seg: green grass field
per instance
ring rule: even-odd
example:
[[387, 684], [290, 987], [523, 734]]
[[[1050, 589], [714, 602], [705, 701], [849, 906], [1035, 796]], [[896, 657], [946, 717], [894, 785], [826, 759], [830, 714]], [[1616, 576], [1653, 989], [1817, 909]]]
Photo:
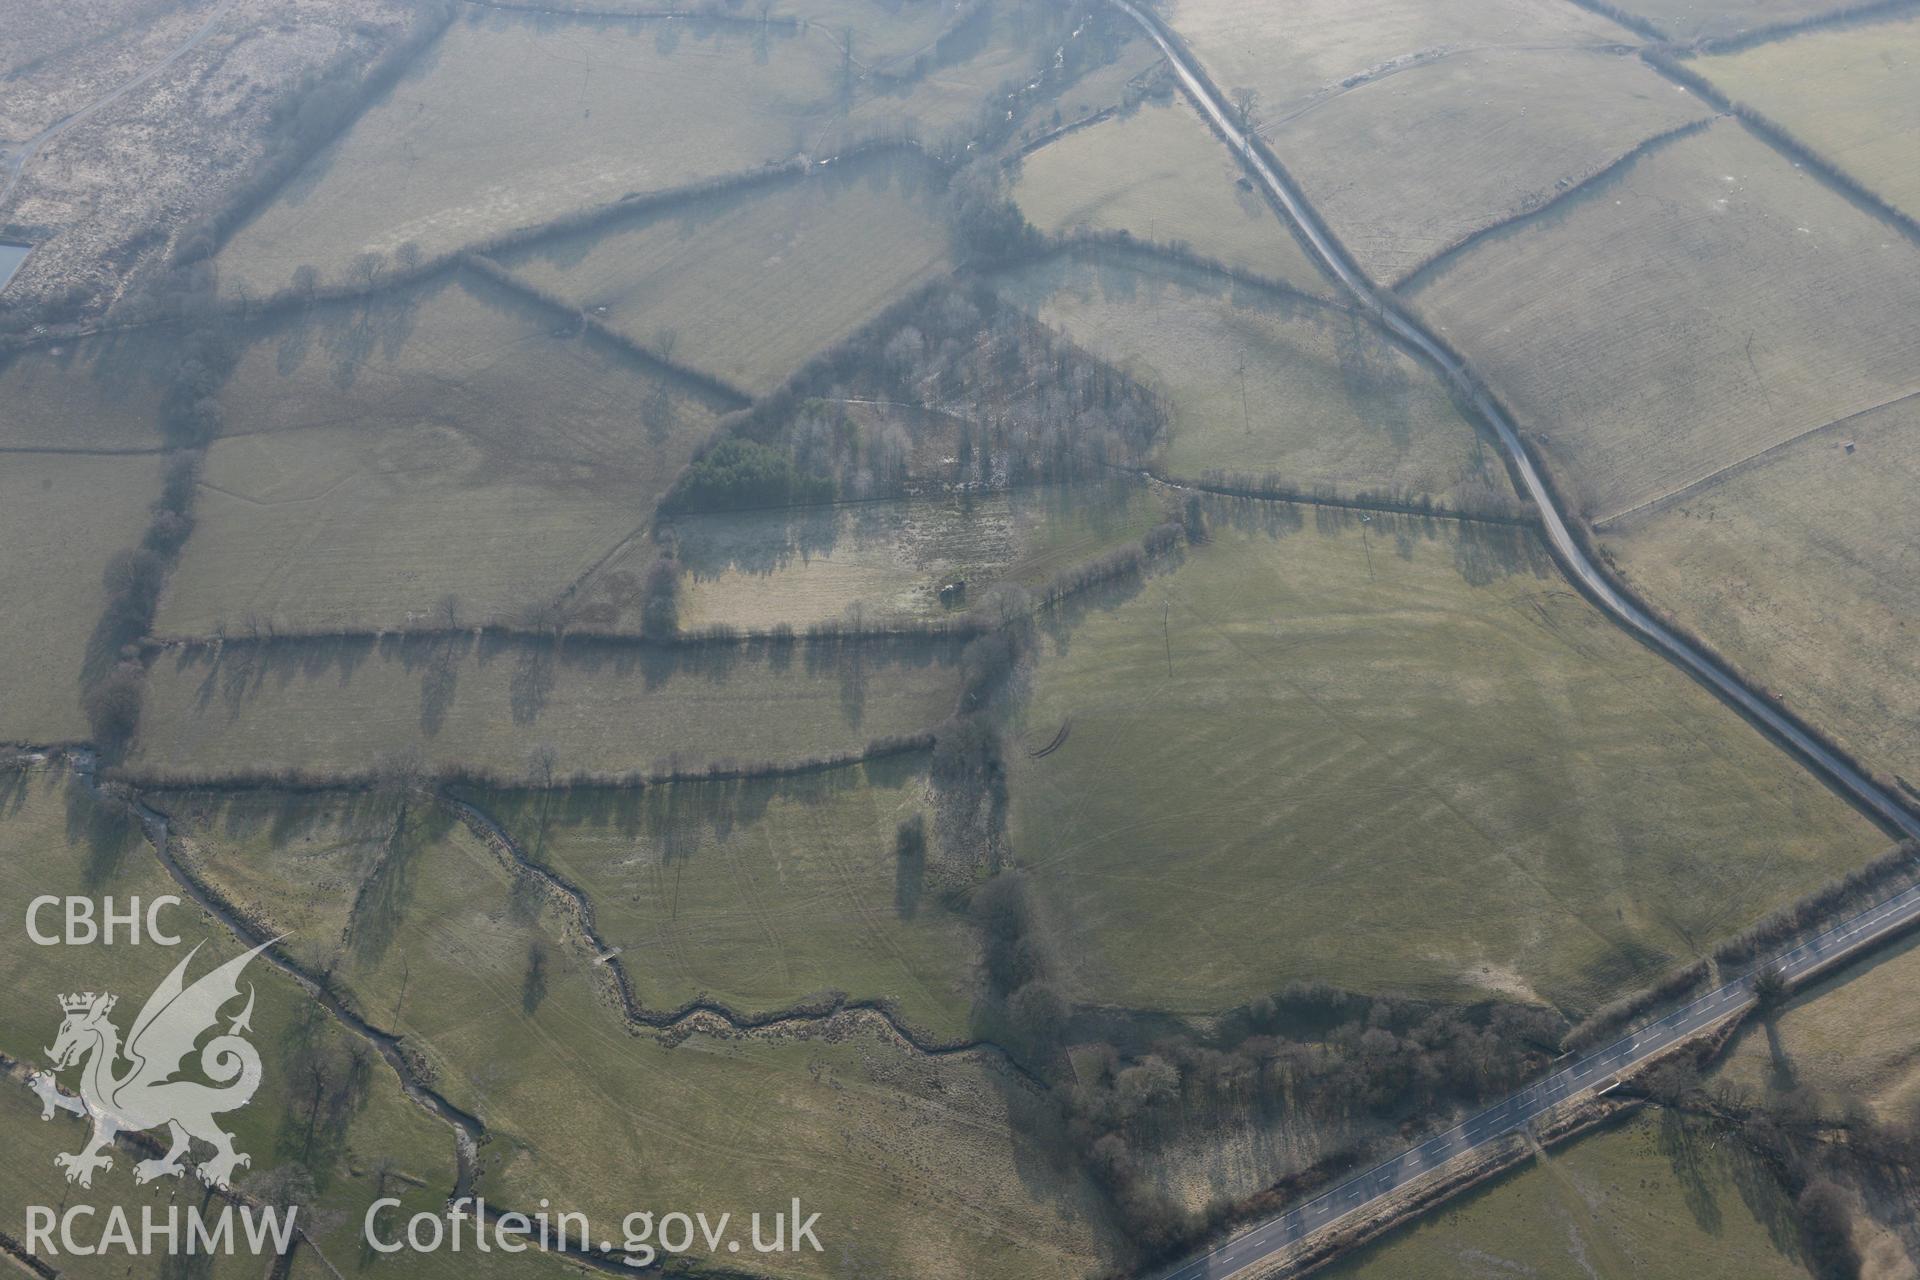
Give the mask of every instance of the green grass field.
[[[903, 758], [776, 782], [676, 784], [635, 793], [485, 793], [469, 797], [506, 825], [524, 852], [586, 893], [601, 937], [620, 952], [637, 1000], [649, 1010], [675, 1010], [697, 996], [720, 1001], [748, 1016], [788, 1009], [833, 990], [861, 1000], [892, 1000], [909, 1022], [940, 1038], [966, 1039], [973, 985], [974, 947], [971, 924], [924, 887], [925, 859], [903, 867], [895, 851], [895, 826], [924, 805], [924, 758]], [[170, 792], [161, 804], [178, 821], [196, 870], [273, 931], [292, 931], [300, 961], [315, 972], [339, 965], [392, 938], [385, 888], [416, 876], [421, 859], [454, 857], [444, 815], [400, 810], [393, 801]]]
[[[1036, 1138], [1053, 1123], [1029, 1087], [981, 1053], [926, 1059], [859, 1022], [786, 1033], [724, 1038], [698, 1033], [671, 1041], [628, 1032], [599, 971], [555, 905], [532, 893], [461, 826], [447, 826], [425, 842], [384, 895], [384, 946], [348, 948], [335, 979], [431, 1064], [444, 1091], [488, 1125], [479, 1190], [496, 1204], [532, 1204], [542, 1197], [583, 1213], [615, 1240], [621, 1216], [636, 1210], [765, 1213], [799, 1195], [819, 1221], [824, 1252], [753, 1259], [757, 1271], [775, 1275], [1049, 1276], [1090, 1273], [1108, 1255], [1090, 1189], [1073, 1174], [1050, 1166]], [[327, 934], [334, 915], [322, 909], [314, 929]]]
[[1602, 545], [1631, 580], [1724, 654], [1871, 765], [1920, 786], [1920, 673], [1909, 660], [1920, 624], [1920, 588], [1909, 564], [1920, 530], [1912, 495], [1920, 484], [1920, 397], [1914, 397], [1812, 434], [1673, 503], [1602, 528]]
[[1275, 22], [1269, 10], [1231, 0], [1184, 0], [1168, 18], [1223, 94], [1244, 86], [1256, 90], [1260, 105], [1256, 119], [1271, 124], [1349, 87], [1341, 82], [1389, 73], [1447, 50], [1517, 47], [1597, 47], [1631, 38], [1625, 30], [1572, 4], [1544, 5], [1528, 0], [1464, 0], [1438, 5], [1415, 0], [1307, 0], [1289, 7], [1285, 22]]
[[1652, 21], [1665, 34], [1683, 41], [1725, 39], [1762, 28], [1822, 16], [1859, 7], [1854, 0], [1633, 0], [1620, 7]]
[[1302, 490], [1321, 485], [1340, 493], [1389, 490], [1429, 495], [1466, 508], [1507, 500], [1511, 490], [1496, 452], [1483, 446], [1438, 379], [1346, 311], [1132, 257], [1096, 262], [1062, 257], [998, 278], [1001, 294], [1168, 398], [1173, 424], [1162, 464], [1175, 476], [1196, 477], [1210, 467], [1259, 474], [1271, 471]]
[[1067, 12], [1038, 0], [991, 0], [985, 17], [970, 20], [936, 67], [909, 82], [883, 86], [861, 84], [850, 109], [824, 127], [813, 141], [814, 154], [829, 154], [849, 140], [872, 136], [896, 136], [904, 131], [928, 144], [961, 149], [980, 123], [991, 99], [1006, 89], [1028, 83], [1069, 32], [1063, 21]]
[[1729, 119], [1660, 149], [1549, 213], [1493, 235], [1422, 279], [1410, 298], [1418, 310], [1474, 363], [1567, 477], [1575, 504], [1599, 521], [1694, 483], [1787, 439], [1915, 390], [1912, 350], [1920, 327], [1920, 250], [1813, 179]]
[[805, 150], [837, 101], [838, 51], [816, 33], [785, 34], [656, 22], [556, 20], [478, 12], [462, 16], [392, 90], [304, 169], [273, 203], [236, 234], [218, 258], [223, 284], [263, 292], [285, 286], [296, 266], [314, 265], [325, 279], [340, 279], [355, 256], [366, 251], [389, 255], [410, 241], [432, 256], [630, 193], [666, 190], [782, 160]]
[[912, 643], [827, 648], [803, 644], [786, 649], [645, 648], [573, 638], [561, 647], [462, 637], [456, 640], [311, 641], [160, 654], [151, 668], [136, 763], [164, 770], [230, 771], [284, 766], [364, 772], [385, 755], [418, 750], [429, 763], [487, 766], [517, 774], [537, 744], [554, 746], [562, 772], [650, 770], [676, 758], [690, 768], [718, 759], [777, 760], [861, 749], [874, 737], [926, 731], [950, 714], [958, 689], [952, 647]]
[[927, 806], [924, 761], [909, 757], [773, 783], [672, 785], [629, 798], [580, 791], [558, 802], [530, 793], [476, 797], [485, 809], [508, 822], [522, 848], [587, 893], [603, 940], [620, 950], [638, 1000], [651, 1010], [674, 1009], [702, 995], [749, 1015], [786, 1008], [826, 991], [895, 1002], [906, 1021], [936, 1037], [966, 1039], [974, 988], [975, 945], [970, 921], [925, 886], [926, 856], [903, 863], [894, 848], [898, 824]]
[[81, 740], [90, 735], [80, 693], [83, 672], [90, 663], [112, 665], [115, 653], [92, 654], [90, 641], [108, 603], [101, 577], [112, 555], [137, 546], [148, 523], [148, 504], [159, 496], [164, 460], [157, 455], [111, 456], [33, 453], [5, 457], [0, 464], [0, 597], [9, 602], [0, 612], [0, 742], [44, 743]]
[[454, 596], [461, 623], [511, 619], [549, 601], [651, 519], [655, 500], [715, 422], [710, 408], [636, 366], [628, 354], [596, 338], [555, 336], [551, 320], [478, 278], [388, 298], [369, 310], [347, 305], [322, 307], [250, 342], [221, 393], [227, 427], [203, 463], [194, 534], [162, 602], [156, 630], [167, 635], [243, 634], [254, 624], [299, 630], [394, 627], [438, 615], [442, 599]]
[[1287, 229], [1258, 194], [1242, 185], [1242, 170], [1183, 97], [1168, 103], [1147, 102], [1127, 113], [1065, 135], [1023, 158], [1013, 195], [1033, 225], [1052, 233], [1123, 231], [1150, 243], [1183, 245], [1195, 253], [1318, 295], [1329, 294], [1330, 286]]
[[1171, 75], [1157, 47], [1135, 28], [1130, 30], [1123, 24], [1114, 24], [1113, 30], [1124, 36], [1124, 41], [1115, 52], [1112, 61], [1088, 67], [1076, 80], [1060, 88], [1051, 100], [1051, 109], [1031, 115], [1017, 136], [1027, 142], [1054, 128], [1053, 111], [1059, 112], [1059, 123], [1080, 120], [1109, 107], [1118, 108], [1135, 98], [1154, 80]]
[[1639, 1277], [1645, 1280], [1805, 1280], [1810, 1271], [1801, 1259], [1791, 1201], [1772, 1173], [1738, 1143], [1685, 1125], [1656, 1109], [1623, 1124], [1587, 1135], [1488, 1184], [1332, 1264], [1321, 1273], [1333, 1280], [1471, 1280], [1507, 1275], [1554, 1280]]
[[1069, 988], [1082, 1001], [1193, 1012], [1229, 1007], [1297, 979], [1443, 998], [1502, 996], [1547, 1001], [1576, 1016], [1711, 948], [1713, 942], [1883, 849], [1885, 838], [1714, 699], [1627, 637], [1552, 574], [1536, 542], [1523, 532], [1251, 504], [1215, 507], [1214, 542], [1189, 551], [1184, 565], [1075, 614], [1037, 658], [1023, 742], [1042, 743], [1070, 718], [1067, 742], [1042, 760], [1016, 759], [1012, 775], [1014, 851], [1033, 874], [1074, 967]]
[[1863, 24], [1851, 24], [1805, 33], [1788, 40], [1758, 45], [1737, 53], [1703, 59], [1693, 65], [1730, 96], [1761, 111], [1882, 198], [1911, 215], [1920, 213], [1920, 176], [1912, 162], [1911, 143], [1920, 125], [1920, 19]]
[[178, 352], [169, 335], [157, 330], [135, 330], [31, 349], [0, 358], [0, 447], [7, 449], [69, 449], [150, 450], [160, 445], [158, 403]]
[[1139, 537], [1165, 518], [1164, 506], [1146, 486], [1085, 484], [984, 494], [965, 498], [930, 498], [841, 505], [793, 511], [725, 513], [675, 518], [670, 525], [685, 569], [681, 610], [682, 626], [722, 623], [753, 629], [847, 619], [856, 611], [865, 619], [941, 617], [948, 612], [939, 601], [940, 587], [957, 579], [967, 582], [968, 601], [978, 601], [999, 585], [1032, 587]]
[[772, 12], [805, 21], [836, 41], [844, 41], [850, 28], [853, 36], [853, 55], [863, 67], [883, 70], [901, 70], [922, 52], [928, 52], [956, 18], [949, 0], [776, 0]]
[[725, 194], [502, 255], [502, 263], [541, 289], [567, 298], [641, 343], [759, 395], [780, 385], [814, 354], [846, 337], [912, 288], [950, 270], [948, 229], [937, 205], [939, 175], [913, 155], [894, 155], [839, 165], [775, 186]]
[[1706, 106], [1630, 55], [1582, 48], [1496, 49], [1460, 51], [1363, 84], [1267, 122], [1256, 113], [1261, 132], [1312, 204], [1366, 272], [1383, 283], [1401, 280], [1419, 264], [1504, 218], [1531, 210], [1612, 163], [1643, 140], [1709, 114]]
[[[289, 978], [256, 959], [243, 978], [257, 991], [250, 1039], [261, 1052], [265, 1079], [250, 1104], [220, 1117], [254, 1163], [242, 1172], [243, 1188], [290, 1164], [309, 1171], [316, 1191], [304, 1220], [324, 1253], [343, 1269], [359, 1263], [359, 1216], [380, 1191], [379, 1168], [387, 1167], [386, 1193], [402, 1197], [408, 1213], [436, 1209], [454, 1184], [453, 1132], [403, 1095], [398, 1078], [380, 1057], [369, 1054], [367, 1079], [357, 1101], [311, 1140], [299, 1082], [316, 1059], [341, 1057], [357, 1041], [327, 1018]], [[131, 822], [98, 805], [60, 771], [37, 769], [0, 776], [0, 842], [15, 855], [0, 862], [0, 898], [15, 904], [43, 894], [113, 896], [119, 905], [178, 891]], [[56, 995], [73, 990], [111, 991], [121, 998], [113, 1019], [125, 1032], [149, 993], [195, 944], [202, 947], [188, 973], [195, 977], [244, 949], [224, 928], [189, 905], [163, 913], [162, 926], [183, 938], [180, 946], [40, 947], [31, 943], [19, 919], [0, 938], [7, 981], [0, 988], [0, 1053], [40, 1065], [62, 1019]], [[0, 1175], [0, 1212], [10, 1235], [22, 1221], [24, 1203], [59, 1205], [81, 1198], [125, 1203], [160, 1202], [179, 1190], [199, 1201], [199, 1183], [163, 1179], [140, 1189], [124, 1150], [86, 1193], [70, 1189], [50, 1160], [54, 1150], [77, 1151], [82, 1129], [64, 1114], [42, 1127], [36, 1101], [10, 1081], [0, 1080], [0, 1137], [11, 1157]], [[453, 1275], [461, 1267], [448, 1256], [387, 1264], [393, 1274]], [[58, 1260], [65, 1275], [125, 1275], [128, 1259], [82, 1261]], [[78, 1074], [69, 1070], [61, 1081], [73, 1088]], [[234, 1267], [232, 1274], [257, 1274], [257, 1268]]]
[[1920, 940], [1908, 938], [1796, 994], [1775, 1017], [1770, 1028], [1763, 1020], [1748, 1020], [1716, 1073], [1761, 1095], [1798, 1088], [1810, 1089], [1828, 1114], [1842, 1115], [1851, 1103], [1859, 1102], [1894, 1122], [1911, 1115], [1920, 1101], [1920, 1012], [1911, 995], [1920, 976]]

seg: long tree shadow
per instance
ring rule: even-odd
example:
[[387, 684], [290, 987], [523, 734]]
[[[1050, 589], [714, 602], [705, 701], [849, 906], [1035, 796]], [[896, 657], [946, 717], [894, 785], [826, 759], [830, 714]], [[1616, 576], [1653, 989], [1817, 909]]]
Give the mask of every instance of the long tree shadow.
[[1656, 1148], [1669, 1162], [1686, 1207], [1702, 1230], [1711, 1235], [1720, 1234], [1725, 1219], [1712, 1188], [1715, 1147], [1727, 1139], [1720, 1127], [1698, 1121], [1675, 1108], [1664, 1107], [1660, 1109], [1655, 1138]]

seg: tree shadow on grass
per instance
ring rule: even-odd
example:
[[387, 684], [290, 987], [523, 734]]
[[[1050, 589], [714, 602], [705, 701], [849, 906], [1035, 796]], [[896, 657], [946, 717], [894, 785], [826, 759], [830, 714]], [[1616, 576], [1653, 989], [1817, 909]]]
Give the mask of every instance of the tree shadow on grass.
[[1723, 1214], [1711, 1187], [1716, 1163], [1715, 1147], [1728, 1140], [1722, 1127], [1701, 1122], [1676, 1109], [1662, 1107], [1659, 1112], [1655, 1137], [1656, 1149], [1669, 1161], [1684, 1204], [1700, 1228], [1709, 1234], [1719, 1234], [1723, 1224]]
[[392, 831], [357, 893], [348, 926], [347, 941], [355, 960], [370, 970], [380, 964], [406, 920], [413, 903], [420, 860], [425, 850], [445, 836], [452, 820], [439, 805], [420, 806], [401, 799], [395, 807]]
[[83, 884], [90, 891], [99, 890], [113, 881], [126, 862], [130, 852], [144, 835], [128, 808], [120, 804], [104, 803], [76, 780], [68, 777], [65, 788], [67, 839], [70, 845], [84, 844], [85, 852], [81, 870]]

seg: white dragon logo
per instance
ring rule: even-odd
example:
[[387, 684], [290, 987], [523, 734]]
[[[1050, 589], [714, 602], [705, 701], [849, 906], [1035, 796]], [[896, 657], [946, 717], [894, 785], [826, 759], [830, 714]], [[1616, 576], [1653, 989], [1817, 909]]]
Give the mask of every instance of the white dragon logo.
[[[261, 1057], [240, 1032], [249, 1030], [255, 995], [249, 984], [246, 1007], [232, 1020], [227, 1033], [213, 1037], [199, 1052], [199, 1069], [213, 1084], [174, 1078], [204, 1032], [214, 1027], [224, 1006], [239, 996], [238, 975], [271, 941], [233, 959], [187, 986], [183, 976], [198, 946], [159, 984], [136, 1017], [123, 1048], [109, 1015], [118, 997], [90, 992], [60, 997], [65, 1017], [49, 1055], [55, 1073], [85, 1058], [77, 1100], [59, 1092], [45, 1073], [31, 1083], [43, 1101], [43, 1119], [51, 1119], [55, 1106], [92, 1120], [91, 1139], [81, 1152], [54, 1157], [69, 1182], [89, 1188], [94, 1171], [112, 1167], [110, 1148], [116, 1134], [168, 1127], [171, 1145], [163, 1157], [137, 1162], [133, 1172], [138, 1183], [184, 1172], [181, 1160], [195, 1138], [215, 1148], [214, 1158], [199, 1166], [200, 1177], [213, 1186], [228, 1187], [236, 1169], [250, 1164], [250, 1156], [234, 1151], [233, 1138], [213, 1120], [216, 1114], [237, 1109], [250, 1101], [262, 1080]], [[123, 1057], [131, 1066], [123, 1075], [114, 1072]]]

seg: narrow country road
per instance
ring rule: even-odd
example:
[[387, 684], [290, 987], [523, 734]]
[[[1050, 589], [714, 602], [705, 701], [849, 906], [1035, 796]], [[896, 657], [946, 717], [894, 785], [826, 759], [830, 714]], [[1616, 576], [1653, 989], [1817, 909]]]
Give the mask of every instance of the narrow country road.
[[1457, 359], [1424, 328], [1400, 310], [1360, 272], [1236, 124], [1232, 113], [1157, 22], [1130, 0], [1112, 2], [1139, 23], [1167, 57], [1190, 97], [1235, 149], [1290, 218], [1317, 257], [1367, 312], [1435, 365], [1493, 429], [1539, 511], [1550, 546], [1565, 571], [1621, 623], [1715, 691], [1724, 700], [1783, 741], [1849, 799], [1889, 829], [1908, 838], [1920, 838], [1920, 818], [1772, 702], [1746, 688], [1691, 643], [1624, 596], [1594, 564], [1572, 534], [1551, 490], [1542, 479], [1513, 424]]
[[47, 143], [170, 67], [205, 40], [238, 1], [224, 0], [189, 38], [165, 57], [104, 95], [55, 122], [25, 142], [18, 153], [7, 161], [3, 180], [0, 184], [0, 208], [5, 208], [27, 164]]
[[[1495, 433], [1538, 511], [1551, 548], [1564, 571], [1614, 618], [1784, 744], [1844, 795], [1888, 829], [1908, 838], [1920, 838], [1920, 818], [1772, 702], [1748, 689], [1687, 640], [1622, 594], [1588, 557], [1505, 413], [1445, 347], [1362, 274], [1241, 129], [1220, 96], [1153, 17], [1131, 0], [1113, 0], [1162, 50], [1189, 96], [1259, 180], [1324, 266], [1368, 313], [1438, 368]], [[1257, 1224], [1205, 1254], [1156, 1273], [1156, 1280], [1221, 1280], [1251, 1267], [1462, 1155], [1515, 1131], [1562, 1102], [1605, 1087], [1624, 1072], [1754, 1003], [1751, 977], [1740, 979], [1671, 1012], [1666, 1017], [1576, 1061], [1448, 1131], [1280, 1215]], [[1870, 908], [1823, 935], [1775, 959], [1790, 982], [1801, 982], [1816, 971], [1869, 948], [1920, 919], [1920, 886]]]
[[[1439, 1135], [1365, 1171], [1285, 1213], [1255, 1225], [1211, 1251], [1155, 1273], [1155, 1280], [1224, 1280], [1360, 1210], [1460, 1156], [1514, 1132], [1561, 1103], [1603, 1088], [1636, 1066], [1755, 1003], [1750, 975], [1702, 996], [1605, 1047], [1592, 1052]], [[1825, 933], [1774, 959], [1789, 984], [1799, 985], [1826, 968], [1874, 946], [1920, 920], [1920, 886], [1914, 886], [1867, 909]]]

